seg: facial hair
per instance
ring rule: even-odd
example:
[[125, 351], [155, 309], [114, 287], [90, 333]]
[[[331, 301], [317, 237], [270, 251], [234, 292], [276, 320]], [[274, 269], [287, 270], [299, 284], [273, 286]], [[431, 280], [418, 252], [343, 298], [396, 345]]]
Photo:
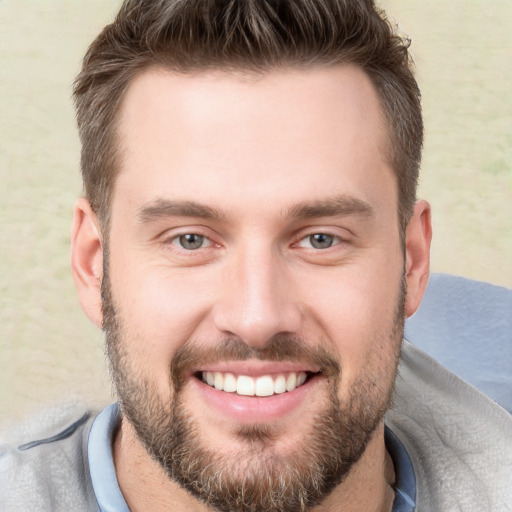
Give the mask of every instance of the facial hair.
[[[151, 368], [144, 375], [135, 365], [126, 349], [127, 333], [113, 301], [107, 263], [102, 282], [103, 327], [106, 337], [106, 349], [123, 420], [129, 422], [149, 455], [157, 461], [170, 478], [208, 506], [222, 512], [303, 512], [320, 503], [343, 481], [360, 458], [389, 405], [396, 373], [404, 324], [405, 284], [402, 280], [393, 321], [388, 332], [374, 343], [385, 343], [387, 356], [378, 369], [372, 368], [360, 376], [351, 388], [348, 398], [341, 403], [338, 392], [342, 369], [336, 357], [321, 346], [315, 348], [294, 336], [275, 335], [262, 349], [250, 347], [237, 338], [226, 338], [207, 348], [196, 340], [188, 340], [175, 352], [169, 371], [170, 399], [163, 402], [150, 378]], [[271, 447], [271, 442], [276, 433], [271, 426], [263, 424], [240, 427], [235, 436], [241, 447], [236, 456], [223, 454], [208, 448], [203, 441], [201, 431], [207, 427], [193, 417], [182, 399], [190, 369], [223, 360], [246, 360], [253, 358], [268, 361], [291, 361], [311, 363], [320, 369], [326, 384], [328, 406], [309, 419], [311, 427], [292, 455], [284, 456]]]

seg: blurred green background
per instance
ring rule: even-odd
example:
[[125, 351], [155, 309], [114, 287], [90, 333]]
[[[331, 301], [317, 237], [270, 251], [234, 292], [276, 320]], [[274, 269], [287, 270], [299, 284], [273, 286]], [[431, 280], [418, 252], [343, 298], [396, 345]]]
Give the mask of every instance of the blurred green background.
[[[120, 3], [116, 0], [0, 0], [0, 423], [7, 423], [46, 403], [76, 397], [100, 405], [110, 399], [110, 388], [103, 356], [102, 337], [80, 311], [69, 270], [69, 227], [74, 199], [82, 193], [79, 174], [79, 148], [71, 99], [71, 84], [87, 46], [103, 26], [113, 17]], [[512, 287], [512, 2], [508, 0], [428, 0], [382, 0], [382, 4], [399, 27], [400, 32], [411, 37], [417, 77], [423, 93], [426, 139], [419, 196], [431, 201], [434, 216], [433, 271], [448, 272]]]

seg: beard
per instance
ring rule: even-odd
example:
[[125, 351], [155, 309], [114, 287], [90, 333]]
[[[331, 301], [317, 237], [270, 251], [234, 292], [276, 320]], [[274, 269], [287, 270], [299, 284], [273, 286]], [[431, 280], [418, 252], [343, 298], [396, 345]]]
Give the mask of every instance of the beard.
[[[306, 511], [322, 502], [345, 478], [360, 459], [389, 406], [395, 380], [404, 325], [405, 281], [403, 277], [394, 314], [389, 331], [375, 340], [375, 347], [384, 346], [383, 357], [375, 357], [368, 369], [351, 387], [348, 397], [341, 402], [338, 393], [342, 369], [337, 357], [321, 346], [314, 348], [295, 336], [276, 335], [262, 348], [251, 348], [238, 338], [223, 338], [212, 347], [206, 347], [196, 340], [188, 340], [174, 353], [168, 376], [170, 395], [168, 400], [162, 399], [150, 377], [150, 367], [144, 375], [126, 349], [126, 341], [129, 337], [113, 301], [107, 263], [102, 282], [103, 329], [106, 336], [106, 350], [123, 420], [129, 422], [147, 453], [157, 462], [170, 478], [209, 507], [224, 512], [292, 512]], [[327, 388], [327, 405], [323, 410], [307, 417], [311, 427], [289, 455], [280, 454], [273, 446], [279, 432], [275, 426], [264, 424], [240, 426], [233, 434], [240, 448], [235, 455], [221, 453], [206, 446], [201, 432], [209, 427], [194, 418], [183, 399], [183, 392], [191, 369], [219, 361], [252, 359], [267, 361], [290, 361], [310, 363], [319, 368]]]

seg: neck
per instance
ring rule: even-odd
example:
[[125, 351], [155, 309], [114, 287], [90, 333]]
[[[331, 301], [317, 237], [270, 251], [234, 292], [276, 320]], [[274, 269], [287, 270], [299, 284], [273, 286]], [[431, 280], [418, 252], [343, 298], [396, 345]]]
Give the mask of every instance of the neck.
[[117, 479], [122, 493], [131, 512], [141, 512], [149, 510], [156, 512], [172, 510], [176, 512], [201, 512], [210, 510], [194, 498], [169, 478], [165, 472], [155, 460], [150, 457], [137, 438], [133, 429], [129, 423], [122, 418], [120, 427], [115, 435], [113, 443], [113, 455]]
[[384, 426], [382, 422], [373, 435], [362, 457], [354, 466], [346, 478], [316, 510], [318, 512], [358, 512], [362, 510], [369, 512], [391, 512], [395, 495], [393, 487], [395, 480], [394, 466], [391, 458], [385, 447], [384, 436]]
[[[130, 425], [123, 420], [115, 436], [113, 446], [113, 454], [118, 483], [129, 508], [132, 512], [151, 510], [157, 512], [171, 509], [177, 512], [203, 512], [212, 511], [206, 505], [193, 497], [170, 479], [156, 461], [151, 458], [140, 443]], [[362, 457], [342, 483], [327, 498], [323, 503], [314, 509], [317, 512], [354, 512], [364, 510], [370, 512], [391, 512], [394, 497], [394, 492], [391, 486], [394, 482], [394, 471], [391, 459], [385, 448], [384, 439], [384, 428], [381, 424], [372, 437]]]

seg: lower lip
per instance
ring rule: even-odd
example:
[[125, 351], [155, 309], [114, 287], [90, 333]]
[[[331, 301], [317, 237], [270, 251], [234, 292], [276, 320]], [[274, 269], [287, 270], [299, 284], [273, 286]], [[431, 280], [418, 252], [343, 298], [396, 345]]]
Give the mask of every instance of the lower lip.
[[192, 378], [192, 385], [201, 393], [208, 408], [213, 408], [224, 417], [236, 422], [244, 424], [265, 423], [282, 419], [300, 407], [321, 379], [316, 376], [311, 378], [293, 391], [280, 394], [275, 394], [269, 397], [243, 396], [218, 390], [196, 378]]

